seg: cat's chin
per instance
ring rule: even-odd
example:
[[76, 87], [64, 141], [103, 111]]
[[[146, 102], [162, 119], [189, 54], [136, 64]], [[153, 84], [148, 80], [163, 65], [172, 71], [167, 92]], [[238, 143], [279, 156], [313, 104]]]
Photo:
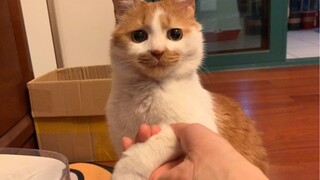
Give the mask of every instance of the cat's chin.
[[153, 79], [157, 79], [155, 80], [161, 79], [167, 76], [168, 76], [171, 71], [173, 67], [171, 66], [167, 66], [159, 64], [154, 66], [137, 65], [136, 67], [136, 71], [137, 69], [138, 73], [145, 77], [146, 77]]

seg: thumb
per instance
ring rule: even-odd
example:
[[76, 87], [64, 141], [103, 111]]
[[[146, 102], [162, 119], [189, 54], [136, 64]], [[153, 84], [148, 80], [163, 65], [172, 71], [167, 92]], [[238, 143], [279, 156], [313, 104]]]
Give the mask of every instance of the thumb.
[[159, 180], [173, 180], [180, 179], [187, 180], [191, 180], [193, 179], [194, 171], [194, 167], [192, 162], [187, 158], [185, 158], [183, 162], [173, 168], [162, 175], [160, 176]]

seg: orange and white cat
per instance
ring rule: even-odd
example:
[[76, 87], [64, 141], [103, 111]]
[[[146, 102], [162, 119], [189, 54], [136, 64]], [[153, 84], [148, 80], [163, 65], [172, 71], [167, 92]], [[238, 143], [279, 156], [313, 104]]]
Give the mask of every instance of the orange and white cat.
[[[194, 16], [195, 6], [194, 0], [165, 0], [154, 2], [146, 2], [138, 0], [113, 0], [117, 24], [111, 38], [111, 56], [113, 72], [112, 90], [107, 105], [107, 114], [110, 136], [119, 159], [114, 169], [113, 179], [147, 179], [153, 170], [162, 164], [179, 156], [181, 152], [177, 139], [169, 125], [176, 122], [193, 123], [200, 123], [224, 137], [243, 155], [251, 162], [264, 171], [266, 167], [266, 154], [261, 141], [251, 121], [247, 118], [238, 105], [228, 98], [220, 95], [210, 93], [202, 88], [197, 71], [203, 61], [203, 36], [201, 31], [202, 27], [196, 20]], [[141, 123], [160, 125], [162, 131], [144, 143], [139, 143], [132, 146], [127, 151], [123, 152], [121, 141], [122, 137], [126, 136], [134, 139]]]

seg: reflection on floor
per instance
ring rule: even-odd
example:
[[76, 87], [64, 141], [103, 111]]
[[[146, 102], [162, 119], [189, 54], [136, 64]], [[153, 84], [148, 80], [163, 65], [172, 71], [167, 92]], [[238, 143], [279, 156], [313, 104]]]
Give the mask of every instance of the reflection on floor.
[[313, 29], [311, 30], [292, 31], [288, 31], [287, 36], [287, 59], [305, 58], [312, 57], [319, 57], [319, 37], [320, 33], [318, 31], [320, 30]]

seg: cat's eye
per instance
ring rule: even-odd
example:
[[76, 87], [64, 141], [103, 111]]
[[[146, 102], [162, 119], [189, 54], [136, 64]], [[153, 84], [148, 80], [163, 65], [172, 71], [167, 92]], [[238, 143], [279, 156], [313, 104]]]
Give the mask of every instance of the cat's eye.
[[182, 39], [183, 35], [183, 33], [181, 29], [177, 28], [173, 28], [173, 29], [168, 30], [167, 35], [168, 39], [175, 41], [177, 41], [181, 39]]
[[131, 37], [132, 41], [136, 43], [140, 43], [148, 39], [148, 36], [147, 32], [146, 32], [143, 30], [135, 30], [137, 31], [132, 32]]

